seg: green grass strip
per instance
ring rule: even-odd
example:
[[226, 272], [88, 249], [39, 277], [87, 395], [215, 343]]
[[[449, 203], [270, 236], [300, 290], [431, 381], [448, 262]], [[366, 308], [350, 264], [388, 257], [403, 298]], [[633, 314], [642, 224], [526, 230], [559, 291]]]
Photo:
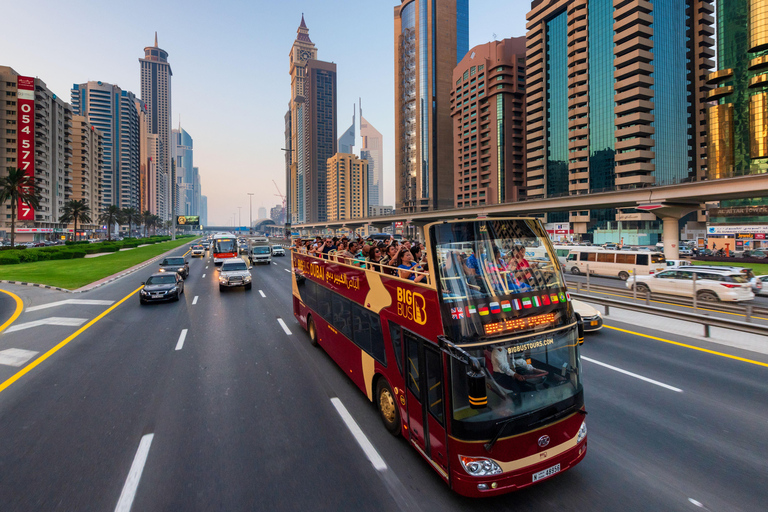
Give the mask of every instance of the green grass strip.
[[744, 263], [739, 261], [739, 259], [734, 259], [733, 262], [702, 261], [692, 261], [692, 263], [696, 265], [719, 266], [730, 266], [751, 268], [755, 275], [763, 275], [768, 274], [768, 264], [756, 263]]
[[193, 238], [184, 238], [150, 245], [143, 247], [107, 254], [93, 258], [88, 258], [34, 262], [0, 266], [0, 280], [18, 281], [48, 285], [73, 290], [120, 272], [182, 245], [189, 243]]

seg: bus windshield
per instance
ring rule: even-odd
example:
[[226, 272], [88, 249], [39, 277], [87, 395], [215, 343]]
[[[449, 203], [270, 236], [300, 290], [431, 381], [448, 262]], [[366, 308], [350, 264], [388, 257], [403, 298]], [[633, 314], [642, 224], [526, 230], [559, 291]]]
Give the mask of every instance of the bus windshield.
[[215, 241], [214, 253], [237, 253], [236, 243], [234, 239], [221, 239]]
[[438, 289], [446, 334], [458, 344], [496, 336], [547, 330], [564, 324], [567, 318], [567, 295], [557, 259], [544, 231], [538, 221], [530, 219], [485, 219], [438, 224], [430, 227], [437, 265]]
[[510, 419], [514, 423], [503, 431], [506, 436], [534, 428], [543, 420], [552, 420], [552, 416], [562, 412], [572, 411], [574, 406], [579, 406], [583, 400], [580, 363], [577, 353], [577, 332], [575, 326], [553, 334], [535, 336], [513, 341], [464, 349], [470, 356], [479, 360], [485, 377], [488, 401], [486, 408], [471, 408], [468, 397], [468, 380], [460, 377], [467, 375], [470, 366], [452, 357], [452, 405], [453, 435], [460, 439], [469, 440], [487, 439], [494, 436], [500, 420]]

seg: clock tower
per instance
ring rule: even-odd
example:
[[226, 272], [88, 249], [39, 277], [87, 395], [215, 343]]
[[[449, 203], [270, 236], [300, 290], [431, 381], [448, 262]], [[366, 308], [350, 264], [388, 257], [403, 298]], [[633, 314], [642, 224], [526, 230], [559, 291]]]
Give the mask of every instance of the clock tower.
[[305, 172], [305, 146], [304, 141], [306, 85], [307, 66], [308, 60], [317, 60], [317, 50], [308, 33], [308, 29], [302, 13], [302, 19], [289, 55], [291, 82], [290, 120], [291, 131], [290, 136], [290, 147], [288, 151], [288, 189], [287, 216], [288, 222], [300, 223], [306, 221], [306, 189], [307, 185], [304, 180]]

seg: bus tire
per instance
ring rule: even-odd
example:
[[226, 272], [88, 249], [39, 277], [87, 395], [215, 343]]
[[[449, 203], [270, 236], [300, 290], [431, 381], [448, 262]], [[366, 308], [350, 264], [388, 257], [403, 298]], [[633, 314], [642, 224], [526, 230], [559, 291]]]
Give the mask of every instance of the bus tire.
[[310, 343], [314, 346], [318, 346], [318, 338], [316, 326], [314, 321], [310, 315], [307, 320], [307, 329], [310, 339]]
[[400, 434], [401, 425], [397, 400], [390, 386], [384, 377], [379, 377], [376, 388], [376, 404], [385, 427], [391, 434], [396, 436]]
[[618, 276], [622, 281], [626, 281], [629, 277], [629, 275], [627, 272], [623, 271], [622, 271], [620, 272], [619, 272]]
[[575, 266], [571, 268], [571, 273], [574, 275], [578, 275], [581, 273], [579, 268], [576, 266]]

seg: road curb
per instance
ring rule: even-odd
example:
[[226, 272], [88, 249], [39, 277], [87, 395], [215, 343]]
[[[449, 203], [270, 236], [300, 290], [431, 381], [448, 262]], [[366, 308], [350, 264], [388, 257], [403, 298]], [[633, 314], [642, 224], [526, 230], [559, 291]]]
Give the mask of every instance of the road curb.
[[102, 280], [97, 281], [95, 285], [92, 283], [77, 289], [73, 290], [47, 285], [36, 283], [32, 283], [16, 281], [0, 280], [0, 283], [12, 284], [17, 285], [35, 287], [54, 290], [69, 293], [85, 293], [111, 283], [121, 278], [139, 271], [171, 253], [187, 244], [182, 244], [181, 246], [174, 248], [135, 266], [119, 273], [108, 276]]

